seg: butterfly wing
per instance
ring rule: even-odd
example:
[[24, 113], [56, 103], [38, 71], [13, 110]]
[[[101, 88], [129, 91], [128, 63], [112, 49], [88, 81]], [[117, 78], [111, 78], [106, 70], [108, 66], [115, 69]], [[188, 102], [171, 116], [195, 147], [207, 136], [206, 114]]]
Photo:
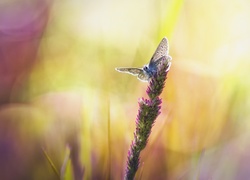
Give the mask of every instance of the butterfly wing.
[[162, 57], [160, 58], [155, 61], [154, 62], [155, 66], [158, 66], [162, 61], [166, 61], [170, 62], [172, 59], [173, 58], [169, 55], [164, 56], [166, 57]]
[[168, 55], [166, 56], [165, 56], [161, 58], [154, 62], [155, 66], [158, 67], [161, 62], [167, 63], [168, 66], [166, 71], [170, 71], [169, 70], [171, 66], [171, 63], [172, 57]]
[[147, 73], [143, 71], [144, 72], [139, 73], [137, 77], [140, 81], [145, 82], [149, 82], [147, 81], [151, 78], [150, 77]]
[[167, 56], [169, 52], [169, 48], [168, 41], [166, 37], [164, 37], [161, 41], [152, 57], [150, 61], [150, 63], [152, 63], [156, 61], [162, 57], [165, 56]]
[[149, 79], [149, 77], [145, 71], [144, 72], [142, 68], [126, 68], [120, 67], [122, 68], [116, 68], [114, 69], [118, 71], [118, 72], [131, 74], [132, 75], [137, 76], [137, 77], [140, 81], [147, 82]]
[[141, 73], [143, 73], [143, 72], [142, 68], [129, 68], [123, 67], [125, 68], [122, 67], [120, 68], [115, 68], [115, 70], [122, 73], [126, 73], [136, 76]]
[[[169, 63], [171, 62], [169, 62], [172, 58], [168, 55], [169, 51], [168, 41], [166, 37], [164, 37], [161, 41], [151, 59], [148, 65], [147, 65], [143, 67], [147, 67], [147, 69], [145, 68], [122, 68], [124, 67], [119, 68], [115, 68], [118, 72], [127, 73], [132, 75], [137, 76], [138, 79], [144, 82], [147, 82], [152, 76], [152, 74], [156, 73], [158, 68], [158, 66], [161, 62], [166, 60]], [[169, 65], [169, 68], [171, 64], [167, 64]]]

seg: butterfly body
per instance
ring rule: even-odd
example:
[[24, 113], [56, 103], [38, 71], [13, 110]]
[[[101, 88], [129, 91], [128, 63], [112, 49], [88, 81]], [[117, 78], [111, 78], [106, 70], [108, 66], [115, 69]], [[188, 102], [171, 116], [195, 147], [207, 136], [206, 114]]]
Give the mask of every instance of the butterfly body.
[[148, 82], [153, 75], [157, 72], [159, 64], [164, 60], [168, 61], [170, 68], [171, 63], [169, 62], [172, 58], [168, 54], [168, 43], [167, 38], [164, 37], [158, 46], [156, 50], [149, 63], [149, 64], [143, 66], [143, 68], [128, 68], [126, 67], [114, 68], [119, 72], [132, 74], [131, 75], [137, 76], [138, 79], [144, 82]]

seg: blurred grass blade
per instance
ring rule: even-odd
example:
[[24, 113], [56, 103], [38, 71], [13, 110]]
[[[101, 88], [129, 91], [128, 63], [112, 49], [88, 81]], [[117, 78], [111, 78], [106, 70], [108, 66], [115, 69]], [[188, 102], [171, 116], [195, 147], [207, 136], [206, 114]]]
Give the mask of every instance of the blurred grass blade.
[[59, 180], [60, 180], [60, 175], [53, 162], [43, 147], [42, 146], [42, 150], [44, 155], [48, 161], [52, 168]]

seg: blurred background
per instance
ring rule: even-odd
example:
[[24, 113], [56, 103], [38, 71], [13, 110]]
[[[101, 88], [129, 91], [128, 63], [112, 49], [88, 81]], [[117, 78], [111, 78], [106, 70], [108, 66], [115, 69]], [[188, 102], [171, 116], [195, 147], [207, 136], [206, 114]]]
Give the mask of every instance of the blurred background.
[[76, 160], [66, 164], [65, 179], [71, 179], [77, 176], [77, 168], [84, 168], [84, 179], [122, 179], [126, 165], [128, 148], [133, 138], [139, 98], [146, 97], [147, 83], [142, 83], [132, 76], [116, 72], [114, 67], [140, 67], [148, 63], [161, 39], [166, 36], [169, 40], [172, 63], [164, 91], [161, 96], [163, 102], [161, 112], [154, 125], [148, 144], [141, 154], [141, 164], [135, 179], [204, 179], [248, 179], [250, 175], [249, 135], [250, 82], [248, 78], [250, 60], [250, 2], [246, 0], [235, 1], [215, 0], [208, 1], [188, 0], [125, 1], [101, 0], [88, 1], [72, 0], [1, 0], [0, 5], [0, 161], [0, 175], [5, 179], [29, 178], [42, 179], [55, 179], [57, 176], [48, 160], [48, 156], [59, 171], [67, 154], [67, 147], [76, 149]]

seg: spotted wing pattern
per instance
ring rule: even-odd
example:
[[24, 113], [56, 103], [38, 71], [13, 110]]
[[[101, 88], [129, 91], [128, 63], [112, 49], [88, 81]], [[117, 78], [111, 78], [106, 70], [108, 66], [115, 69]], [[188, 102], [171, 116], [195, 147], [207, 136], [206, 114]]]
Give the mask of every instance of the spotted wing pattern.
[[169, 51], [168, 41], [166, 37], [164, 37], [161, 41], [152, 57], [150, 61], [150, 63], [154, 62], [161, 58], [161, 57], [166, 56], [168, 55]]
[[123, 67], [125, 68], [122, 67], [120, 68], [115, 68], [115, 70], [117, 70], [119, 72], [126, 73], [136, 76], [141, 73], [143, 73], [143, 72], [142, 68], [127, 68]]
[[132, 75], [137, 76], [138, 79], [144, 82], [147, 82], [149, 79], [149, 77], [146, 72], [144, 72], [142, 68], [127, 68], [123, 67], [125, 68], [121, 67], [123, 68], [115, 68], [115, 70], [119, 71], [117, 72], [127, 73]]
[[148, 81], [150, 78], [150, 76], [146, 73], [144, 71], [140, 73], [139, 73], [137, 77], [140, 81], [147, 82], [148, 82]]

